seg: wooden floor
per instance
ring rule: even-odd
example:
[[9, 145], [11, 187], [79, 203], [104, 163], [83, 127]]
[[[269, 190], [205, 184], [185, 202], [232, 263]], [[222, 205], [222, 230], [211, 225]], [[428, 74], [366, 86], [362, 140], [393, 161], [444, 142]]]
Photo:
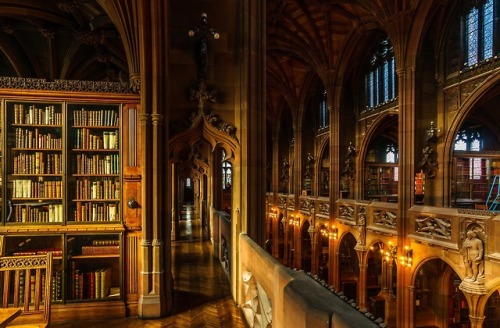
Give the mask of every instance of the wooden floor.
[[214, 327], [241, 328], [245, 327], [239, 308], [235, 304], [230, 294], [229, 284], [220, 264], [212, 255], [212, 245], [202, 235], [201, 220], [191, 211], [191, 207], [185, 206], [182, 214], [180, 240], [172, 243], [173, 256], [174, 294], [174, 306], [173, 313], [166, 318], [145, 320], [134, 317], [119, 319], [70, 323], [52, 322], [51, 327], [65, 328], [72, 327], [98, 328], [125, 327], [174, 327], [185, 328], [194, 327], [198, 328], [207, 327]]

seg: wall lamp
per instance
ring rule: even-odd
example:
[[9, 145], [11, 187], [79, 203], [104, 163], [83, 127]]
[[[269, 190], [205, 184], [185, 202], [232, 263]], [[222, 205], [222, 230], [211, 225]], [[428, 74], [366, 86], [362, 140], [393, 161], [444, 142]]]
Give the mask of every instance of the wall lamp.
[[332, 239], [336, 240], [338, 236], [338, 228], [337, 228], [334, 226], [329, 227], [327, 222], [324, 227], [320, 229], [320, 234], [321, 232], [322, 236], [327, 237], [330, 239]]
[[411, 267], [412, 265], [413, 250], [411, 249], [407, 246], [405, 246], [404, 249], [403, 254], [400, 258], [400, 264], [405, 267]]
[[269, 216], [270, 218], [275, 219], [278, 217], [278, 209], [276, 207], [272, 207], [270, 211]]
[[388, 249], [384, 251], [382, 247], [381, 250], [381, 254], [382, 252], [385, 257], [385, 259], [388, 263], [391, 260], [397, 260], [397, 245], [393, 245], [391, 241], [389, 241], [388, 245]]
[[293, 225], [297, 227], [300, 226], [300, 218], [298, 214], [291, 214], [290, 217], [288, 224], [291, 225]]

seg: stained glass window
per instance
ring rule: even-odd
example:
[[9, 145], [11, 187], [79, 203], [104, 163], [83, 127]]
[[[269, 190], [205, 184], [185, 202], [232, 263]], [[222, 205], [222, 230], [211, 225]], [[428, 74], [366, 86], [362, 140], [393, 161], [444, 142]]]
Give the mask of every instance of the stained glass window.
[[327, 101], [327, 94], [325, 89], [322, 93], [320, 101], [319, 110], [320, 114], [319, 121], [319, 127], [320, 129], [325, 127], [329, 125], [329, 119]]
[[467, 16], [466, 25], [466, 29], [467, 37], [466, 35], [468, 53], [467, 58], [468, 62], [467, 62], [469, 66], [476, 64], [478, 61], [478, 10], [474, 7]]
[[480, 133], [477, 129], [471, 130], [473, 129], [467, 129], [459, 132], [455, 138], [454, 151], [471, 151], [478, 152], [482, 150], [483, 146], [483, 141]]
[[464, 30], [465, 60], [465, 66], [471, 66], [493, 57], [494, 53], [494, 35], [495, 37], [494, 10], [495, 0], [488, 0], [480, 5], [477, 5], [471, 8], [464, 17], [464, 22], [465, 26]]
[[389, 65], [388, 61], [385, 61], [383, 64], [382, 70], [383, 76], [383, 82], [384, 86], [383, 93], [383, 101], [385, 102], [389, 100], [389, 85], [390, 87], [389, 78]]
[[386, 154], [386, 162], [389, 163], [397, 163], [398, 159], [397, 156], [398, 158], [397, 150], [394, 144], [389, 144], [387, 145]]
[[394, 55], [392, 47], [387, 37], [380, 42], [374, 53], [369, 63], [367, 72], [365, 76], [366, 105], [367, 109], [372, 109], [395, 99], [396, 98], [397, 90]]
[[483, 47], [484, 55], [484, 59], [493, 57], [493, 41], [494, 31], [493, 4], [493, 0], [490, 0], [484, 5], [483, 10], [484, 24], [483, 22], [484, 36], [483, 35], [484, 42]]

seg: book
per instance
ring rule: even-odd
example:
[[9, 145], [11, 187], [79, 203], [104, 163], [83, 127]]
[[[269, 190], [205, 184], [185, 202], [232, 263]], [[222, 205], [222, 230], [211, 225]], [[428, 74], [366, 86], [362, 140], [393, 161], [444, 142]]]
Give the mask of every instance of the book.
[[102, 245], [100, 246], [82, 246], [82, 255], [112, 255], [119, 254], [120, 245]]

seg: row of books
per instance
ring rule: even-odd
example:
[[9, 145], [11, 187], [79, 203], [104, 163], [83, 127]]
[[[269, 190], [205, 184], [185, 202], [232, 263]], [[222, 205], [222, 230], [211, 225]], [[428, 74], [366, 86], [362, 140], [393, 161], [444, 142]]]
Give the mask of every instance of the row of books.
[[118, 245], [101, 245], [99, 246], [90, 245], [86, 246], [82, 246], [81, 251], [82, 255], [118, 255], [120, 250], [120, 246]]
[[118, 154], [113, 154], [104, 156], [99, 154], [93, 155], [81, 154], [76, 155], [76, 174], [119, 174], [120, 170], [120, 162]]
[[120, 245], [120, 241], [117, 239], [96, 239], [92, 241], [92, 246], [115, 246]]
[[55, 204], [39, 205], [35, 203], [34, 205], [13, 205], [13, 210], [15, 222], [22, 223], [59, 223], [63, 222], [63, 217], [64, 217], [62, 204]]
[[14, 179], [12, 182], [13, 186], [12, 197], [13, 199], [26, 198], [37, 198], [58, 199], [62, 198], [63, 194], [62, 181], [60, 180], [49, 180], [35, 181], [28, 179]]
[[96, 132], [91, 133], [88, 128], [82, 128], [76, 130], [76, 134], [74, 140], [74, 149], [91, 150], [99, 150], [103, 149], [108, 150], [115, 150], [119, 148], [119, 135], [118, 131], [104, 131], [99, 134], [95, 134]]
[[26, 108], [24, 104], [14, 104], [14, 124], [44, 125], [62, 125], [62, 113], [56, 111], [55, 106], [52, 105], [46, 106], [43, 108], [38, 108], [34, 105], [30, 105]]
[[62, 150], [62, 138], [54, 133], [40, 133], [38, 128], [34, 130], [30, 129], [20, 128], [15, 128], [15, 147], [18, 148], [43, 149]]
[[62, 153], [50, 153], [36, 152], [34, 153], [21, 153], [14, 157], [14, 165], [13, 174], [63, 174]]
[[49, 252], [53, 254], [53, 257], [60, 257], [62, 256], [62, 252], [61, 248], [45, 248], [41, 249], [37, 249], [19, 250], [15, 252], [12, 253], [13, 256], [17, 256], [36, 255], [45, 255]]
[[[43, 300], [45, 291], [46, 277], [45, 273], [40, 274], [40, 290], [36, 291], [36, 280], [37, 278], [35, 274], [30, 275], [29, 282], [27, 280], [25, 271], [19, 271], [19, 285], [13, 285], [13, 288], [19, 288], [19, 301], [20, 305], [24, 305], [25, 303], [32, 304], [35, 298], [35, 293], [38, 292], [42, 294], [41, 300]], [[55, 271], [52, 278], [51, 293], [51, 301], [62, 301], [62, 271]], [[28, 287], [30, 291], [27, 295], [28, 299], [25, 299], [26, 295], [25, 291]]]
[[83, 108], [80, 110], [73, 111], [74, 125], [79, 126], [97, 126], [95, 127], [106, 126], [116, 127], [119, 125], [119, 121], [118, 112], [114, 110], [87, 110]]
[[74, 212], [75, 221], [80, 222], [99, 222], [118, 221], [120, 220], [118, 208], [118, 204], [99, 203], [81, 202], [77, 202], [75, 211]]
[[76, 180], [76, 190], [75, 188], [76, 196], [75, 200], [88, 200], [92, 199], [99, 200], [118, 200], [120, 197], [120, 183], [118, 179], [112, 178], [103, 178], [100, 180], [93, 180], [86, 178]]
[[110, 296], [112, 279], [112, 271], [110, 267], [89, 271], [77, 268], [75, 262], [71, 261], [71, 281], [69, 285], [70, 287], [69, 295], [72, 300], [97, 299], [102, 299]]

